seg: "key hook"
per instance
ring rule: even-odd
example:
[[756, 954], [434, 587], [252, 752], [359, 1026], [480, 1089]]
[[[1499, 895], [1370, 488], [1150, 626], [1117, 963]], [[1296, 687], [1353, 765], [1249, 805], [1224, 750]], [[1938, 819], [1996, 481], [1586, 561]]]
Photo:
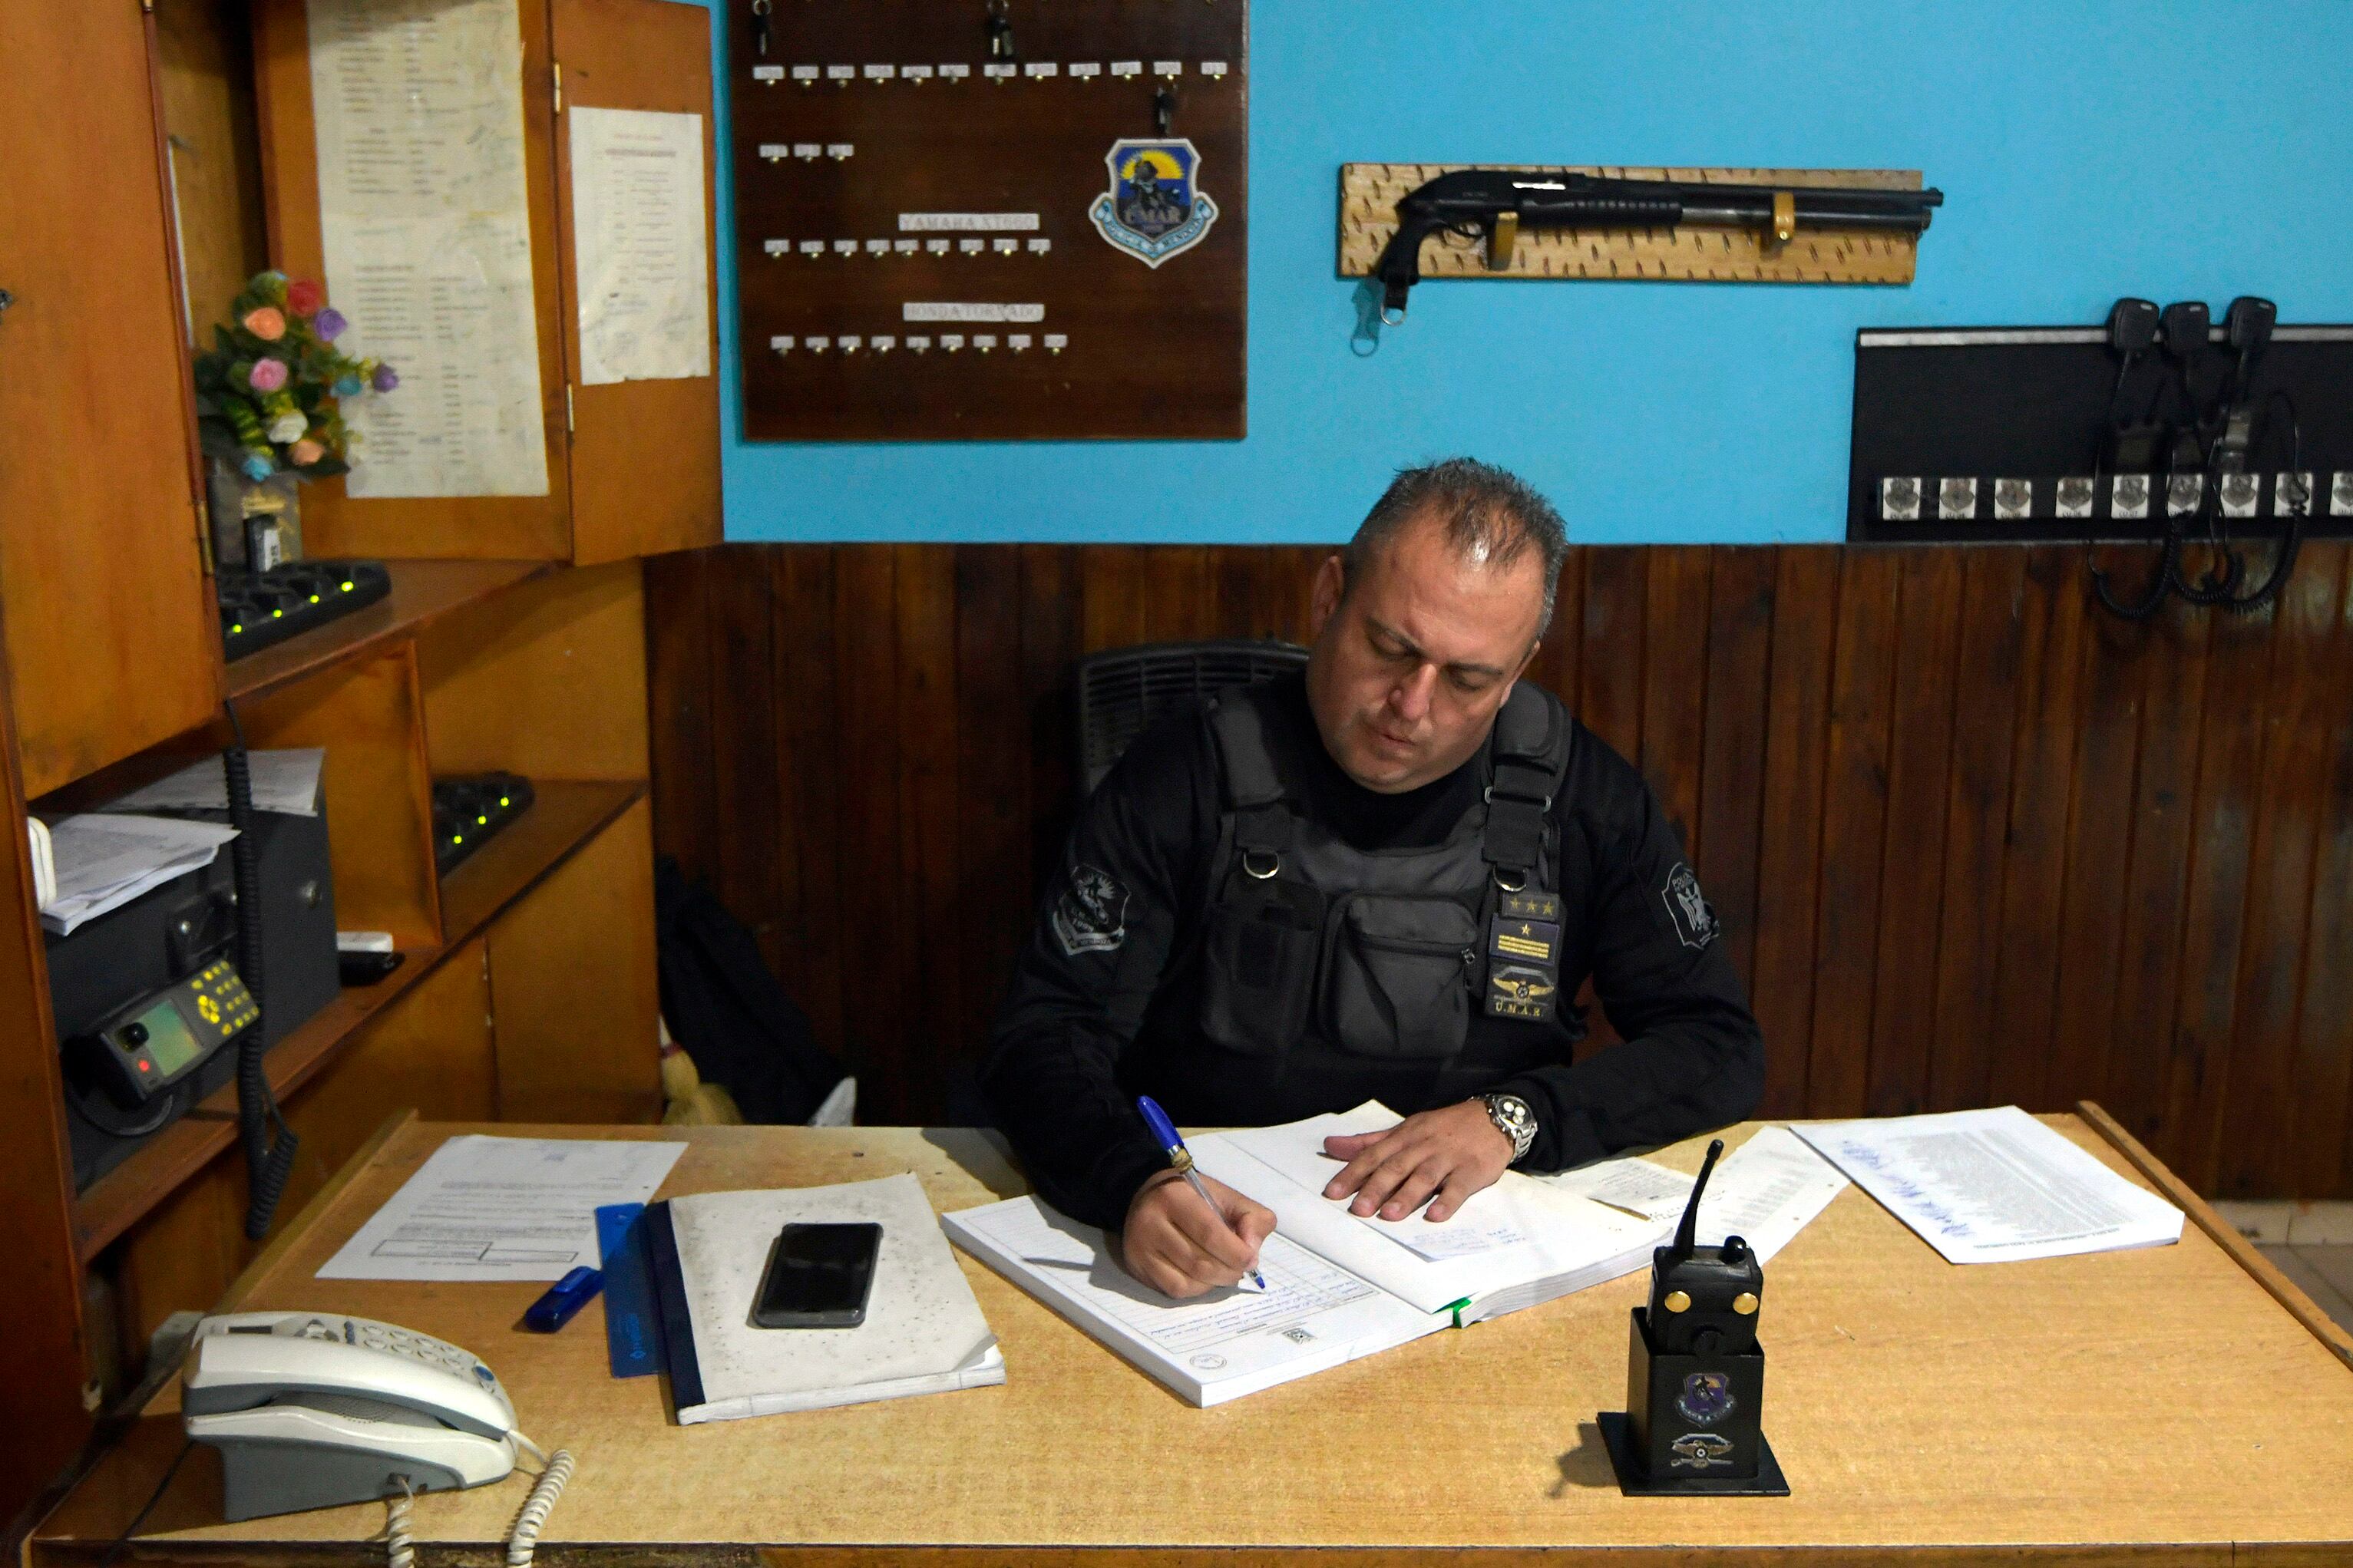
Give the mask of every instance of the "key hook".
[[1170, 135], [1174, 113], [1176, 107], [1176, 97], [1172, 89], [1164, 86], [1156, 90], [1154, 99], [1154, 118], [1156, 135], [1165, 138]]

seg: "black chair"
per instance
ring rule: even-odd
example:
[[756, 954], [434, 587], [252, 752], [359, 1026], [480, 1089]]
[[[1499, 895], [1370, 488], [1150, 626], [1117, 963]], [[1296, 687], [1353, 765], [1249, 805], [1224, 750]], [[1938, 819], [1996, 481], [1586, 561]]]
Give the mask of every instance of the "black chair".
[[1307, 664], [1307, 648], [1283, 641], [1230, 639], [1145, 645], [1103, 651], [1085, 658], [1080, 664], [1077, 696], [1080, 773], [1084, 793], [1090, 795], [1137, 735], [1176, 706], [1234, 686], [1256, 683]]

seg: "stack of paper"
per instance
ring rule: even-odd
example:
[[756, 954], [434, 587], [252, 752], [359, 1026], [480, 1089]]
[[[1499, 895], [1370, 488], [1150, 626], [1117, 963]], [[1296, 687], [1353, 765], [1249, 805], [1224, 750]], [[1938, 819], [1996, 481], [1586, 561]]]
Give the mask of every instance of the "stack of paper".
[[1914, 1117], [1800, 1125], [1796, 1131], [1950, 1261], [1957, 1264], [2044, 1258], [2175, 1244], [2185, 1218], [2180, 1209], [2128, 1181], [2052, 1129], [2012, 1106]]
[[75, 816], [53, 824], [49, 831], [56, 879], [55, 897], [41, 906], [43, 926], [58, 936], [69, 934], [84, 922], [117, 908], [173, 878], [210, 864], [222, 845], [237, 836], [232, 827], [201, 821], [110, 814]]
[[[256, 809], [304, 816], [316, 816], [324, 748], [289, 748], [248, 752], [251, 802]], [[216, 755], [206, 757], [158, 782], [124, 795], [101, 809], [111, 813], [132, 813], [227, 809], [226, 778], [221, 759]]]
[[[681, 1425], [820, 1408], [1004, 1383], [1004, 1358], [916, 1177], [903, 1174], [870, 1182], [809, 1188], [697, 1194], [648, 1209], [673, 1397]], [[754, 1327], [750, 1317], [772, 1247], [784, 1224], [794, 1223], [878, 1223], [882, 1237], [863, 1323], [849, 1330], [775, 1330]], [[682, 1294], [687, 1322], [675, 1321], [669, 1302]]]
[[[1763, 1263], [1778, 1252], [1849, 1184], [1846, 1178], [1783, 1126], [1761, 1128], [1715, 1168], [1696, 1221], [1696, 1242], [1719, 1246], [1728, 1236], [1742, 1236]], [[1679, 1221], [1696, 1177], [1637, 1157], [1601, 1162], [1542, 1180], [1551, 1186], [1670, 1224]]]
[[944, 1216], [949, 1234], [966, 1248], [1128, 1361], [1197, 1405], [1211, 1405], [1401, 1344], [1433, 1331], [1514, 1310], [1641, 1268], [1670, 1228], [1510, 1173], [1438, 1225], [1419, 1215], [1397, 1223], [1353, 1215], [1347, 1202], [1320, 1195], [1341, 1164], [1321, 1152], [1326, 1135], [1386, 1130], [1400, 1118], [1375, 1102], [1276, 1128], [1198, 1136], [1189, 1144], [1202, 1171], [1273, 1210], [1278, 1228], [1260, 1253], [1268, 1289], [1240, 1287], [1178, 1302], [1133, 1280], [1111, 1257], [1104, 1237], [1028, 1196]]

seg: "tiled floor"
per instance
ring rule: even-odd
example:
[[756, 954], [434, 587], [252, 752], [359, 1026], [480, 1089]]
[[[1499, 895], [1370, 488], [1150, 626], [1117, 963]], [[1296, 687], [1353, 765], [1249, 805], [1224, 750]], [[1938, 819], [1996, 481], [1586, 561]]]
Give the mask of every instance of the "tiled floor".
[[2261, 1245], [2257, 1249], [2342, 1326], [2353, 1331], [2353, 1245]]

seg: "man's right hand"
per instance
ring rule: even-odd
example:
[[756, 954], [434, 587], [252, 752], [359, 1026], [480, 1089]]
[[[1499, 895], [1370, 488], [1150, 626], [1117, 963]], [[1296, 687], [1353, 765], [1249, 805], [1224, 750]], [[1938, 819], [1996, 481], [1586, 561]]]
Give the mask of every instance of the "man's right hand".
[[1140, 1188], [1131, 1204], [1117, 1243], [1122, 1265], [1134, 1278], [1169, 1297], [1182, 1299], [1235, 1284], [1255, 1265], [1261, 1247], [1276, 1227], [1273, 1213], [1213, 1179], [1202, 1178], [1221, 1212], [1214, 1215], [1179, 1173], [1172, 1170], [1155, 1173]]

